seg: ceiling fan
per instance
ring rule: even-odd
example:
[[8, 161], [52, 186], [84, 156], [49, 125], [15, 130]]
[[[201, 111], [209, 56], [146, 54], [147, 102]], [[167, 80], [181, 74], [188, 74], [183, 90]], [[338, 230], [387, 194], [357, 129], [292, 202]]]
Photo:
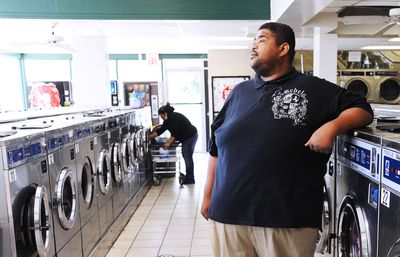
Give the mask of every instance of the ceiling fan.
[[55, 29], [57, 25], [57, 23], [53, 23], [51, 26], [51, 31], [50, 35], [43, 39], [44, 40], [26, 42], [22, 42], [14, 43], [13, 45], [17, 47], [35, 47], [46, 46], [63, 49], [69, 52], [74, 52], [75, 50], [71, 47], [68, 44], [64, 43], [64, 37], [61, 36], [55, 33]]
[[338, 14], [338, 18], [341, 27], [346, 26], [350, 27], [354, 25], [361, 25], [368, 26], [371, 32], [369, 35], [373, 37], [385, 37], [389, 36], [385, 33], [393, 27], [400, 24], [400, 9], [392, 6], [349, 6], [342, 9]]

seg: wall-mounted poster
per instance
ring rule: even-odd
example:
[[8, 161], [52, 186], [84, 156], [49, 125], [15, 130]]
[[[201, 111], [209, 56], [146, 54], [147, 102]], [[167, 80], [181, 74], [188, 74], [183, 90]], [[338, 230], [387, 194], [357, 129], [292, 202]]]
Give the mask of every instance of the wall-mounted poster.
[[71, 82], [67, 81], [27, 81], [27, 88], [28, 102], [29, 108], [44, 108], [66, 106], [71, 106]]
[[213, 76], [212, 79], [212, 84], [213, 104], [213, 108], [214, 118], [221, 109], [225, 101], [234, 87], [235, 86], [239, 83], [243, 81], [251, 79], [250, 78], [250, 76]]
[[113, 80], [111, 81], [110, 82], [111, 99], [112, 106], [118, 106], [119, 102], [118, 97], [118, 85], [117, 81]]

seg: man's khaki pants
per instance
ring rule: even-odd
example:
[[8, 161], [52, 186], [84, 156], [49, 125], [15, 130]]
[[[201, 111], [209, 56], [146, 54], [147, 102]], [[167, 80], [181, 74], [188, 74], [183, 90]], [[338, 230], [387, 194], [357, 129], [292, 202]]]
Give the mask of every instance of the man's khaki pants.
[[313, 257], [316, 245], [316, 240], [318, 232], [318, 228], [269, 228], [250, 226], [223, 224], [211, 220], [211, 231], [213, 248], [215, 257]]

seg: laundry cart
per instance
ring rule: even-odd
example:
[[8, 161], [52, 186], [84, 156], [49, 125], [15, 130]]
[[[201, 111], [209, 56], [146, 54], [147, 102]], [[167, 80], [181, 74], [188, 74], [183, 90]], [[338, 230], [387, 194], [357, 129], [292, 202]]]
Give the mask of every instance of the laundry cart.
[[156, 186], [160, 185], [161, 181], [163, 177], [167, 177], [169, 175], [175, 175], [177, 171], [179, 174], [179, 182], [181, 186], [185, 175], [180, 172], [181, 170], [180, 160], [181, 152], [180, 142], [177, 141], [172, 144], [168, 150], [163, 149], [163, 145], [167, 140], [163, 138], [157, 138], [157, 140], [152, 140], [150, 145], [151, 155], [153, 170], [153, 184]]

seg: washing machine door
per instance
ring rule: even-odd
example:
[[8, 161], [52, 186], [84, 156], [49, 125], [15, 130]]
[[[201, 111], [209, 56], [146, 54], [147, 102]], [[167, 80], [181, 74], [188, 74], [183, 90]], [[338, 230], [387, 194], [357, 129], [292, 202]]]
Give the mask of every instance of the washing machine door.
[[49, 243], [51, 239], [50, 228], [51, 230], [49, 198], [46, 188], [42, 186], [31, 185], [21, 190], [18, 195], [14, 200], [13, 209], [14, 228], [15, 232], [17, 253], [18, 256], [32, 256], [47, 257], [49, 253]]
[[139, 160], [143, 160], [144, 156], [143, 140], [142, 133], [142, 129], [140, 129], [140, 130], [136, 132], [135, 143], [136, 145], [137, 157]]
[[92, 163], [89, 157], [85, 157], [81, 175], [81, 182], [82, 198], [84, 198], [79, 200], [84, 202], [83, 203], [87, 210], [88, 209], [92, 206], [94, 200], [95, 188], [95, 173], [93, 168]]
[[144, 154], [147, 154], [149, 150], [149, 134], [147, 130], [143, 128], [142, 131], [143, 144], [143, 148]]
[[120, 145], [119, 143], [115, 143], [112, 148], [111, 155], [111, 165], [112, 175], [115, 182], [120, 183], [122, 182], [122, 178], [121, 161], [121, 152]]
[[328, 194], [326, 183], [324, 182], [323, 190], [324, 196], [323, 208], [321, 226], [319, 229], [319, 231], [317, 239], [316, 248], [315, 252], [323, 254], [324, 253], [328, 252], [328, 246], [330, 238], [330, 223], [332, 219], [332, 213], [330, 209], [330, 206]]
[[130, 140], [130, 134], [128, 133], [123, 139], [121, 145], [121, 159], [122, 169], [125, 174], [128, 174], [129, 172], [129, 168], [131, 161], [131, 157]]
[[137, 137], [137, 132], [132, 132], [130, 136], [129, 142], [130, 158], [131, 163], [135, 170], [133, 171], [137, 171], [138, 169], [138, 154]]
[[366, 82], [360, 79], [352, 79], [347, 83], [346, 88], [350, 91], [356, 94], [367, 98], [369, 94], [369, 90], [368, 86]]
[[61, 224], [63, 228], [67, 230], [72, 228], [74, 224], [77, 217], [77, 194], [76, 179], [75, 175], [72, 170], [68, 169], [69, 168], [64, 168], [60, 173], [57, 181], [56, 188], [56, 200], [57, 214]]
[[383, 100], [391, 102], [397, 100], [400, 96], [400, 82], [397, 80], [393, 78], [389, 78], [380, 83], [379, 90], [379, 95]]
[[364, 217], [363, 212], [354, 195], [347, 195], [343, 200], [340, 209], [338, 219], [338, 257], [366, 257], [370, 256], [369, 250], [370, 246], [369, 238], [367, 228], [367, 224]]
[[400, 257], [400, 240], [396, 242], [391, 248], [387, 256], [388, 257]]
[[108, 151], [104, 149], [100, 152], [97, 162], [97, 171], [96, 171], [98, 176], [99, 186], [100, 191], [103, 195], [107, 195], [110, 189], [111, 178], [111, 174], [110, 161], [108, 155]]

